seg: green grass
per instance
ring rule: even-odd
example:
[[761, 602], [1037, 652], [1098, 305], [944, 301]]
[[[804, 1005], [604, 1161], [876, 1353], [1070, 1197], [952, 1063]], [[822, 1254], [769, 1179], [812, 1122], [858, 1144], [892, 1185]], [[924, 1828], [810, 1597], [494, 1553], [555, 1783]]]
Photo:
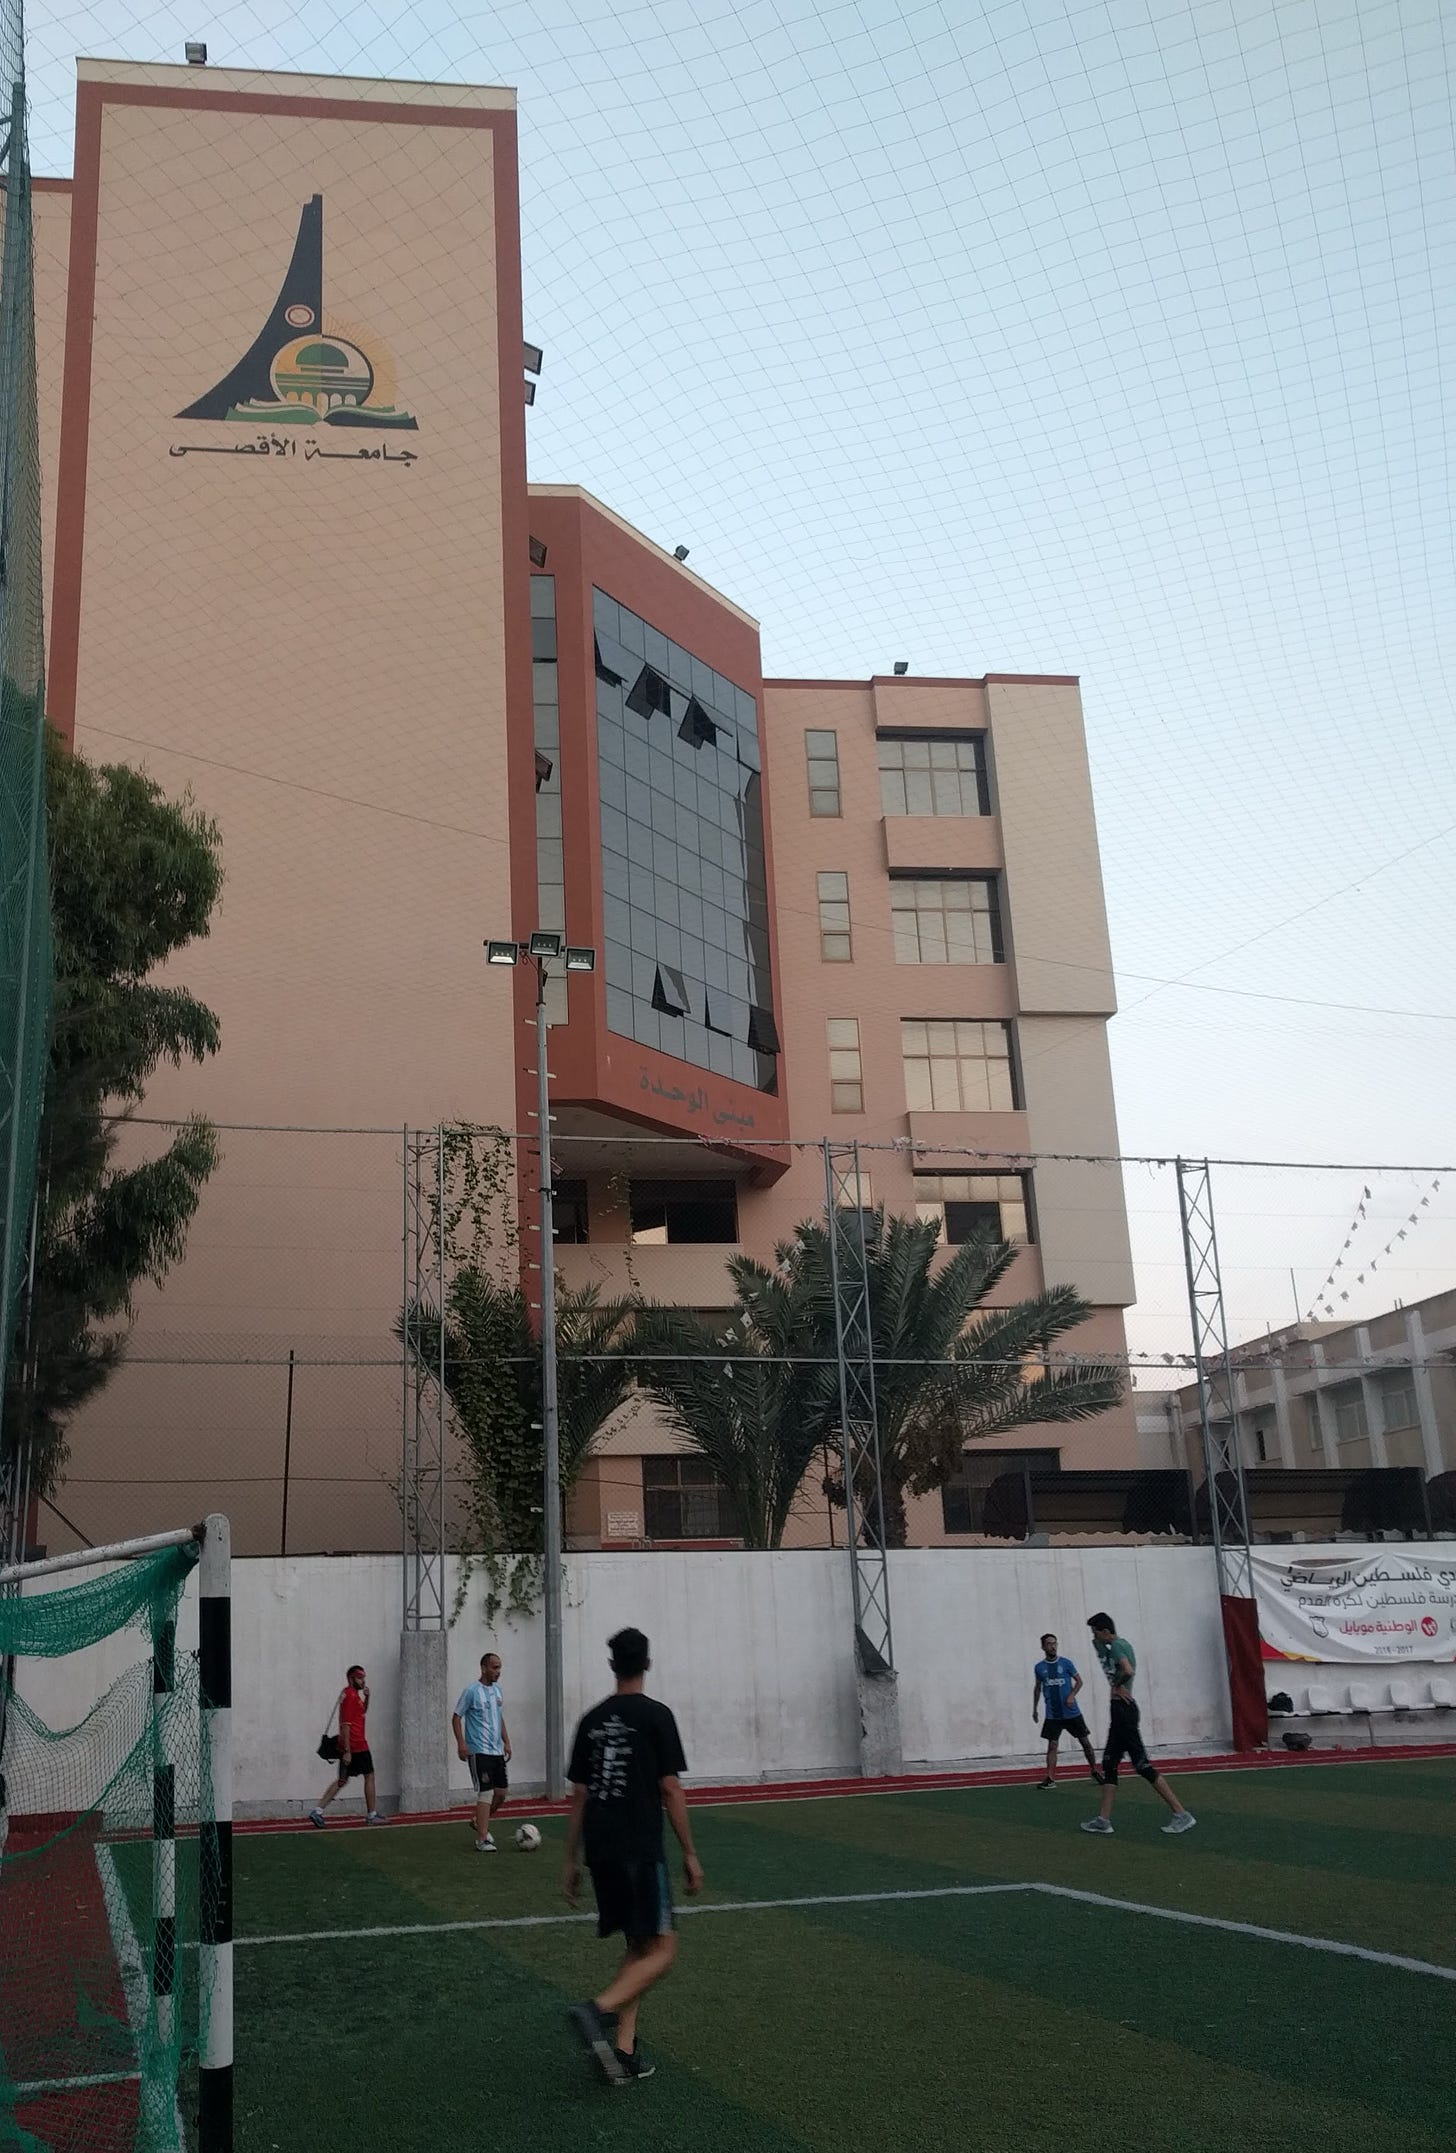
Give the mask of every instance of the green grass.
[[[406, 2153], [623, 2148], [732, 2153], [1063, 2148], [1082, 2153], [1124, 2137], [1138, 2152], [1447, 2153], [1456, 2137], [1456, 1982], [1293, 1946], [1029, 1893], [791, 1908], [684, 1918], [678, 1970], [643, 2008], [643, 2036], [661, 2066], [652, 2083], [611, 2092], [597, 2084], [563, 2024], [563, 2005], [600, 1987], [616, 1956], [585, 1924], [240, 1947], [237, 1955], [238, 2153], [297, 2153], [344, 2137]], [[1091, 1810], [1083, 1784], [704, 1808], [695, 1819], [712, 1900], [735, 1901], [1037, 1881], [1456, 1965], [1456, 1764], [1442, 1761], [1199, 1775], [1183, 1784], [1199, 1828], [1179, 1840], [1160, 1836], [1164, 1812], [1136, 1781], [1121, 1794], [1113, 1840], [1089, 1840], [1075, 1826]], [[541, 1854], [477, 1857], [466, 1825], [239, 1839], [236, 1902], [240, 1937], [556, 1913], [561, 1826], [548, 1823]]]

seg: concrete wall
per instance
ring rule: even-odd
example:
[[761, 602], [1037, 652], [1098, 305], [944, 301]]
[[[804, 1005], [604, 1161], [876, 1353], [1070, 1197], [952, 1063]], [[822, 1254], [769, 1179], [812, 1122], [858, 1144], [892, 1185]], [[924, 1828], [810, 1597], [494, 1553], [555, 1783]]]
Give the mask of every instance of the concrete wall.
[[[1152, 1744], [1167, 1751], [1228, 1741], [1224, 1665], [1211, 1554], [1194, 1548], [1084, 1551], [908, 1551], [892, 1558], [892, 1598], [906, 1761], [936, 1763], [1037, 1753], [1029, 1707], [1038, 1635], [1050, 1625], [1088, 1678], [1087, 1708], [1096, 1732], [1106, 1727], [1105, 1692], [1084, 1630], [1087, 1612], [1105, 1604], [1140, 1650], [1143, 1707]], [[655, 1642], [653, 1686], [678, 1712], [692, 1775], [699, 1783], [857, 1772], [858, 1736], [847, 1566], [843, 1552], [586, 1554], [567, 1558], [566, 1701], [570, 1721], [609, 1688], [604, 1640], [627, 1622], [643, 1627]], [[351, 1661], [363, 1662], [373, 1688], [369, 1729], [385, 1801], [398, 1792], [399, 1560], [368, 1557], [240, 1560], [234, 1570], [236, 1800], [242, 1813], [301, 1813], [328, 1780], [314, 1750]], [[542, 1782], [542, 1644], [538, 1618], [485, 1625], [481, 1578], [469, 1583], [447, 1652], [451, 1704], [489, 1646], [500, 1652], [517, 1784]], [[22, 1691], [50, 1725], [75, 1724], [113, 1678], [142, 1655], [137, 1631], [75, 1660], [31, 1663]], [[467, 1780], [441, 1725], [452, 1793], [465, 1801]], [[178, 1629], [183, 1650], [196, 1645], [195, 1609], [189, 1601]]]

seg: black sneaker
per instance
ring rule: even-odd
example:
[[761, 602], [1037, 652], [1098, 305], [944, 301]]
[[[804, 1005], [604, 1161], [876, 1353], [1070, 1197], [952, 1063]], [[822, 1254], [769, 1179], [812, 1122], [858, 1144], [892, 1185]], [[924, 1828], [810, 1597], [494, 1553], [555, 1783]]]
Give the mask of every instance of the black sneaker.
[[603, 2077], [610, 2083], [623, 2083], [629, 2074], [626, 2060], [615, 2047], [616, 2015], [605, 2013], [591, 2000], [571, 2006], [568, 2012], [568, 2020], [583, 2045], [590, 2053]]
[[620, 2050], [615, 2051], [616, 2060], [621, 2069], [622, 2077], [618, 2083], [647, 2079], [656, 2074], [656, 2064], [638, 2042], [630, 2055]]
[[1043, 1791], [1054, 1786], [1056, 1782], [1048, 1776], [1037, 1783], [1037, 1791]]

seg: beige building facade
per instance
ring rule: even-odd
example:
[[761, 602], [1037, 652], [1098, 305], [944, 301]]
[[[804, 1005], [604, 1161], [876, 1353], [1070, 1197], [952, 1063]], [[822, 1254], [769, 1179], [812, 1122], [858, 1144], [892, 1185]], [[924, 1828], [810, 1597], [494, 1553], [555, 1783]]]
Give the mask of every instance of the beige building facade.
[[[563, 1278], [720, 1310], [734, 1247], [764, 1256], [825, 1198], [820, 1138], [860, 1140], [875, 1204], [941, 1217], [949, 1242], [991, 1226], [1022, 1244], [1006, 1295], [1071, 1282], [1095, 1310], [1072, 1348], [1120, 1357], [1133, 1285], [1120, 1174], [1107, 1048], [1112, 972], [1078, 683], [1072, 678], [765, 680], [757, 621], [577, 488], [528, 486], [513, 93], [82, 61], [74, 180], [41, 184], [36, 219], [52, 719], [86, 756], [138, 765], [218, 821], [227, 881], [213, 930], [175, 969], [221, 1018], [222, 1052], [204, 1069], [163, 1070], [126, 1145], [146, 1149], [159, 1122], [205, 1112], [220, 1128], [223, 1157], [174, 1274], [142, 1295], [126, 1365], [74, 1428], [69, 1475], [45, 1534], [112, 1538], [215, 1507], [230, 1511], [243, 1553], [397, 1547], [403, 1132], [458, 1121], [529, 1133], [535, 1086], [528, 970], [487, 972], [482, 940], [558, 928], [599, 955], [551, 1004]], [[571, 1503], [572, 1536], [604, 1547], [731, 1538], [718, 1493], [646, 1406], [611, 1427]], [[1024, 1433], [1014, 1447], [1073, 1466], [1138, 1463], [1131, 1404], [1086, 1425]], [[792, 1536], [828, 1541], [836, 1518], [807, 1490]], [[935, 1497], [914, 1506], [913, 1540], [955, 1538]], [[520, 1196], [531, 1215], [531, 1145], [520, 1143]]]

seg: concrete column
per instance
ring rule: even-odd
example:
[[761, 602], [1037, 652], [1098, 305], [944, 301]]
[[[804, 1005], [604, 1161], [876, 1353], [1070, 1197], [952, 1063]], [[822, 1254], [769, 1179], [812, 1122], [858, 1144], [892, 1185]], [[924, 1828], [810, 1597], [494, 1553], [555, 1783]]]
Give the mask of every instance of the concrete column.
[[1280, 1462], [1286, 1468], [1294, 1468], [1298, 1463], [1292, 1422], [1287, 1378], [1282, 1365], [1276, 1364], [1271, 1371], [1272, 1386]]
[[897, 1675], [867, 1676], [861, 1672], [856, 1675], [861, 1726], [861, 1773], [867, 1778], [896, 1776], [901, 1770], [903, 1763]]
[[447, 1633], [443, 1630], [403, 1630], [400, 1641], [399, 1739], [400, 1813], [419, 1813], [443, 1809], [449, 1805], [448, 1769], [449, 1705], [447, 1674]]
[[1355, 1331], [1357, 1355], [1361, 1363], [1360, 1378], [1367, 1431], [1370, 1444], [1372, 1466], [1382, 1468], [1388, 1465], [1388, 1452], [1384, 1430], [1383, 1407], [1379, 1387], [1368, 1367], [1371, 1351], [1368, 1327], [1361, 1326]]
[[1413, 1374], [1427, 1479], [1435, 1477], [1445, 1471], [1430, 1371], [1426, 1364], [1428, 1349], [1419, 1307], [1411, 1307], [1404, 1312], [1406, 1333]]

